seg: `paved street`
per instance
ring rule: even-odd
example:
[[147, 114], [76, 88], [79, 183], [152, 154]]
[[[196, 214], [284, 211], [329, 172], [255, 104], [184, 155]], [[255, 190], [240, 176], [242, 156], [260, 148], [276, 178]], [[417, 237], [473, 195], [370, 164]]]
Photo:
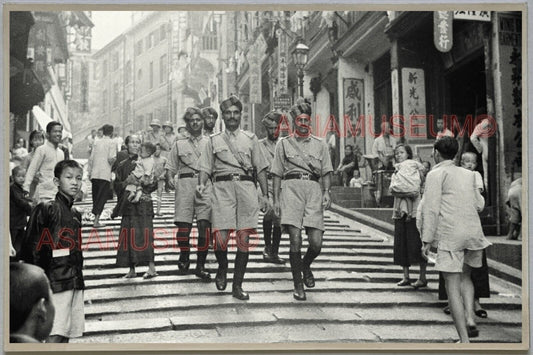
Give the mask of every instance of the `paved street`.
[[[157, 250], [155, 259], [159, 277], [144, 281], [142, 276], [147, 267], [137, 267], [138, 278], [121, 279], [128, 269], [115, 267], [116, 250], [102, 250], [108, 240], [111, 248], [118, 239], [119, 219], [102, 221], [108, 228], [98, 230], [98, 235], [87, 225], [82, 236], [86, 245], [84, 274], [86, 282], [85, 301], [86, 326], [85, 337], [70, 340], [74, 343], [250, 343], [297, 342], [455, 342], [458, 338], [450, 316], [442, 312], [443, 302], [437, 300], [438, 275], [430, 265], [428, 275], [429, 287], [421, 290], [397, 287], [396, 282], [401, 279], [401, 268], [392, 264], [392, 241], [390, 236], [327, 211], [326, 228], [322, 252], [313, 265], [316, 287], [307, 291], [307, 302], [296, 302], [292, 296], [292, 278], [288, 261], [284, 266], [264, 263], [262, 259], [262, 243], [252, 250], [243, 288], [250, 293], [250, 301], [239, 301], [231, 296], [231, 279], [233, 271], [233, 255], [230, 255], [229, 283], [226, 292], [217, 291], [213, 282], [208, 284], [202, 283], [193, 275], [179, 275], [177, 270], [178, 250], [175, 246]], [[491, 299], [481, 299], [490, 316], [486, 319], [477, 319], [480, 336], [472, 340], [476, 342], [520, 342], [522, 329], [520, 288], [491, 276]], [[164, 195], [164, 216], [155, 219], [154, 226], [162, 229], [156, 245], [170, 244], [173, 212], [173, 193]], [[281, 257], [288, 259], [288, 235], [283, 235], [280, 251]], [[209, 253], [207, 267], [215, 273], [217, 265], [213, 253]], [[90, 212], [90, 198], [77, 206]], [[413, 268], [411, 278], [415, 281], [417, 268]], [[193, 251], [191, 268], [194, 267], [195, 255]], [[105, 208], [111, 208], [115, 202], [109, 202]]]

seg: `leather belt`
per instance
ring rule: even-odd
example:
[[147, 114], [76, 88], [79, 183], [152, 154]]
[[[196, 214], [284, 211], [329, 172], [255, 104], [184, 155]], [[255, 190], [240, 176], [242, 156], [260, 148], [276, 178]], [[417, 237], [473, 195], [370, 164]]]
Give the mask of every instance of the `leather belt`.
[[198, 177], [199, 174], [198, 173], [194, 173], [190, 172], [192, 173], [182, 173], [178, 175], [179, 180], [180, 179], [187, 178], [191, 178]]
[[214, 179], [215, 182], [224, 181], [253, 181], [253, 179], [251, 176], [238, 174], [230, 174], [226, 175], [216, 176]]
[[284, 176], [283, 179], [286, 180], [298, 179], [301, 180], [309, 180], [317, 182], [319, 181], [317, 177], [312, 174], [308, 173], [298, 172], [294, 172], [296, 173], [290, 173]]

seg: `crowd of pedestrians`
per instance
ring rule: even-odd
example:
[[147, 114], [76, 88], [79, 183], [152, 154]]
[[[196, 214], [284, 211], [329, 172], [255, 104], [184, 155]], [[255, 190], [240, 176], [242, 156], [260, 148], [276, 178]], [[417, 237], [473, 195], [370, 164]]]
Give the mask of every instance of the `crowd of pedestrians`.
[[[181, 274], [189, 273], [191, 249], [196, 248], [197, 257], [193, 274], [204, 283], [213, 279], [205, 264], [210, 248], [214, 252], [218, 265], [214, 280], [217, 291], [226, 290], [227, 284], [229, 239], [234, 236], [237, 248], [232, 285], [232, 297], [247, 301], [250, 297], [243, 287], [249, 257], [250, 237], [257, 234], [259, 210], [263, 211], [264, 249], [263, 258], [268, 263], [285, 264], [278, 250], [283, 230], [289, 234], [289, 261], [294, 285], [293, 299], [306, 301], [305, 289], [316, 287], [311, 265], [321, 252], [324, 230], [324, 211], [331, 206], [330, 188], [333, 166], [327, 142], [311, 134], [309, 127], [312, 112], [310, 103], [299, 101], [289, 110], [295, 132], [281, 139], [278, 129], [283, 115], [277, 111], [269, 112], [262, 121], [268, 136], [260, 140], [252, 133], [240, 129], [243, 105], [237, 97], [231, 96], [220, 104], [221, 117], [225, 125], [225, 131], [212, 133], [219, 113], [213, 108], [187, 108], [183, 116], [184, 129], [176, 135], [170, 122], [151, 121], [150, 130], [141, 135], [128, 135], [123, 142], [111, 125], [105, 125], [90, 135], [90, 155], [86, 169], [92, 185], [94, 228], [104, 228], [101, 218], [105, 204], [115, 193], [118, 199], [110, 218], [120, 217], [120, 234], [115, 265], [130, 268], [123, 278], [136, 278], [138, 266], [147, 266], [143, 279], [158, 277], [154, 249], [154, 216], [162, 214], [161, 205], [163, 190], [174, 190], [174, 221], [180, 253], [177, 268]], [[84, 328], [83, 293], [83, 259], [79, 238], [60, 238], [61, 231], [67, 229], [75, 236], [81, 228], [82, 217], [73, 204], [82, 187], [83, 168], [61, 148], [62, 125], [54, 120], [46, 128], [46, 135], [38, 131], [29, 134], [30, 151], [23, 149], [25, 142], [18, 139], [11, 154], [21, 163], [12, 168], [10, 195], [10, 232], [14, 253], [13, 262], [10, 266], [11, 285], [10, 332], [12, 342], [64, 342], [82, 335]], [[427, 286], [426, 269], [435, 247], [435, 269], [441, 272], [443, 298], [448, 298], [449, 306], [444, 310], [452, 315], [461, 343], [479, 334], [474, 316], [487, 317], [478, 299], [489, 295], [485, 248], [490, 244], [482, 233], [479, 213], [484, 207], [484, 181], [476, 171], [476, 156], [467, 152], [460, 156], [460, 167], [454, 163], [459, 150], [457, 141], [445, 133], [435, 141], [433, 155], [436, 165], [430, 169], [414, 159], [410, 145], [396, 143], [385, 123], [382, 135], [376, 139], [375, 152], [382, 167], [394, 169], [390, 191], [394, 198], [394, 264], [402, 266], [403, 276], [397, 287], [413, 286], [416, 290]], [[343, 185], [360, 183], [357, 154], [352, 146], [346, 145], [346, 156], [335, 171], [343, 174]], [[516, 197], [516, 183], [510, 191], [509, 205], [513, 212], [509, 237], [518, 237], [520, 217]], [[420, 265], [419, 279], [411, 285], [409, 269], [413, 265]], [[191, 232], [195, 218], [198, 231], [196, 246], [191, 244]], [[31, 299], [19, 300], [17, 295], [34, 288]], [[306, 233], [309, 247], [302, 256], [303, 228]]]

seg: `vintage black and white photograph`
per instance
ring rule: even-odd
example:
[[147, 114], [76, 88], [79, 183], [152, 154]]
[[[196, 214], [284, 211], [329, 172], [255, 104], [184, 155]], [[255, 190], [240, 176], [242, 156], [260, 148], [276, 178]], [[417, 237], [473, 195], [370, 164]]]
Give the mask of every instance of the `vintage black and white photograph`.
[[4, 6], [4, 72], [9, 85], [4, 97], [4, 152], [9, 162], [9, 193], [6, 175], [4, 195], [9, 197], [4, 260], [9, 258], [9, 280], [4, 290], [5, 350], [23, 349], [18, 343], [70, 343], [61, 345], [33, 344], [32, 349], [94, 350], [179, 349], [299, 349], [383, 349], [529, 349], [529, 322], [527, 272], [527, 175], [526, 116], [523, 76], [526, 61], [524, 4], [410, 6], [300, 5], [136, 6], [9, 5]]

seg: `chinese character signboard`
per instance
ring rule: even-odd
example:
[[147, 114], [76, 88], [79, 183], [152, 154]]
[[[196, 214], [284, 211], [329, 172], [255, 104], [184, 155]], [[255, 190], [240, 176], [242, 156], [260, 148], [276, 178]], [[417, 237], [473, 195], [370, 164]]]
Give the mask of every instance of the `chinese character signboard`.
[[255, 47], [252, 47], [248, 54], [249, 70], [249, 99], [250, 103], [261, 103], [262, 100], [261, 66], [259, 59], [256, 52]]
[[279, 94], [283, 94], [287, 93], [288, 87], [288, 41], [286, 36], [281, 29], [277, 29], [276, 33], [278, 37], [278, 82]]
[[455, 19], [468, 20], [481, 21], [490, 22], [491, 20], [491, 15], [490, 11], [454, 11], [453, 14], [453, 18]]
[[[356, 136], [361, 134], [364, 129], [364, 79], [347, 78], [343, 78], [343, 110], [342, 125], [347, 127], [346, 131], [346, 139], [345, 137], [346, 144], [351, 144], [362, 153], [364, 152], [364, 139], [356, 139]], [[347, 123], [348, 119], [351, 125], [351, 129]]]
[[405, 132], [405, 136], [408, 140], [413, 139], [423, 139], [427, 138], [425, 118], [426, 110], [424, 73], [423, 69], [409, 68], [402, 68], [401, 76], [402, 80], [403, 113]]
[[453, 42], [453, 16], [451, 11], [434, 11], [434, 44], [437, 50], [441, 52], [448, 52], [452, 48]]
[[291, 103], [291, 99], [290, 95], [286, 94], [281, 94], [278, 96], [274, 97], [273, 104], [274, 102], [274, 108], [280, 110], [284, 111], [288, 111], [290, 109]]

